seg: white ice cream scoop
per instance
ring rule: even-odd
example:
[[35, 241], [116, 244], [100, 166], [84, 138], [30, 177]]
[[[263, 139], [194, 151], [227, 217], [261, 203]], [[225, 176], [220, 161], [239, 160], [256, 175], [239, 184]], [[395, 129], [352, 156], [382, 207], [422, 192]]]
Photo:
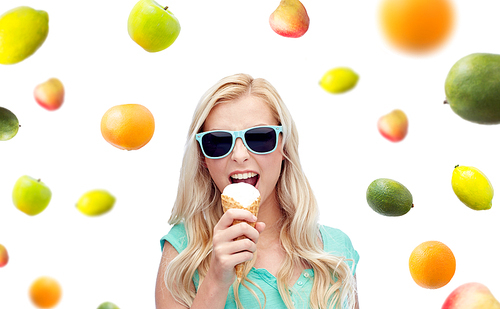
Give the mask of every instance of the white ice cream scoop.
[[224, 189], [222, 193], [224, 195], [231, 197], [236, 201], [242, 206], [246, 208], [252, 204], [256, 199], [260, 197], [260, 192], [252, 185], [245, 183], [232, 183], [234, 184], [227, 185]]

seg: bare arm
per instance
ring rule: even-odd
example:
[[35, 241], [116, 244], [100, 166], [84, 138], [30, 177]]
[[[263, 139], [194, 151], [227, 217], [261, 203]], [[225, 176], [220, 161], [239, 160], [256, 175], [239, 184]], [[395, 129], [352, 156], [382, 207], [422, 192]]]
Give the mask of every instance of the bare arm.
[[357, 292], [357, 283], [356, 274], [354, 274], [355, 284], [356, 288], [355, 301], [355, 309], [359, 309], [358, 293]]
[[[185, 309], [186, 307], [182, 305], [175, 300], [170, 292], [167, 288], [164, 281], [165, 277], [164, 278], [165, 271], [170, 262], [179, 254], [175, 249], [169, 242], [165, 242], [160, 264], [157, 276], [155, 294], [156, 309]], [[194, 290], [194, 283], [191, 288]]]
[[[169, 242], [165, 242], [164, 248], [163, 252], [157, 277], [155, 294], [156, 304], [156, 309], [183, 309], [188, 308], [176, 301], [166, 286], [164, 280], [165, 271], [168, 265], [178, 254], [174, 247]], [[211, 279], [211, 277], [207, 276], [200, 287], [192, 306], [191, 309], [200, 308], [224, 308], [229, 287], [222, 287], [218, 286], [217, 282]], [[193, 282], [191, 282], [191, 288], [194, 292], [195, 288]]]
[[[212, 254], [212, 258], [211, 265], [197, 292], [194, 300], [191, 309], [223, 309], [226, 302], [228, 291], [235, 279], [235, 273], [234, 269], [235, 265], [253, 258], [253, 254], [256, 250], [256, 244], [259, 234], [264, 228], [266, 224], [259, 222], [256, 226], [256, 230], [247, 224], [243, 224], [231, 225], [234, 219], [252, 221], [252, 214], [245, 210], [229, 210], [222, 217], [215, 229], [214, 238], [214, 248]], [[178, 254], [174, 247], [169, 243], [165, 242], [162, 256], [157, 277], [155, 294], [156, 304], [156, 309], [185, 309], [186, 307], [177, 302], [166, 287], [164, 280], [165, 271], [170, 263]], [[251, 241], [247, 239], [235, 241], [232, 240], [241, 235], [248, 237]], [[195, 290], [194, 284], [191, 281], [191, 290]]]

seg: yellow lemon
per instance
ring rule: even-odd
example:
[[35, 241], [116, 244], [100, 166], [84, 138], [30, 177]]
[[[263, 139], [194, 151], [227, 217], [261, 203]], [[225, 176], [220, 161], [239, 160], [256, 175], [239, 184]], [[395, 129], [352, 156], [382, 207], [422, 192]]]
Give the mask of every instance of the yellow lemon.
[[32, 55], [44, 42], [48, 34], [49, 27], [48, 24], [49, 19], [47, 12], [40, 10], [36, 10], [26, 6], [21, 6], [6, 12], [0, 16], [0, 64], [14, 64], [22, 61]]
[[116, 198], [107, 191], [99, 189], [89, 191], [82, 195], [78, 201], [76, 206], [79, 211], [88, 216], [98, 216], [104, 214], [108, 212], [113, 208]]
[[491, 208], [494, 191], [492, 186], [488, 178], [481, 171], [474, 167], [456, 165], [452, 175], [452, 187], [454, 192], [463, 203], [470, 208], [476, 210], [486, 210]]
[[322, 88], [326, 91], [333, 94], [338, 94], [346, 92], [350, 90], [355, 87], [359, 79], [359, 75], [351, 69], [346, 67], [339, 67], [327, 71], [322, 77], [319, 83]]

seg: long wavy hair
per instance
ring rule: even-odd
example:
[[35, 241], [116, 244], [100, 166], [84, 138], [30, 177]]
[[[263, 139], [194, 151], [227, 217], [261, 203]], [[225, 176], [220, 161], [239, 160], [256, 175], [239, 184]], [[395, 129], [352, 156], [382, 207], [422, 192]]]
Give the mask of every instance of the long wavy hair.
[[[210, 266], [214, 228], [223, 214], [221, 203], [220, 192], [203, 163], [203, 156], [194, 135], [201, 131], [206, 118], [215, 105], [249, 95], [259, 98], [268, 104], [278, 123], [283, 126], [283, 153], [285, 158], [277, 185], [276, 192], [282, 215], [280, 238], [281, 245], [286, 253], [286, 257], [277, 274], [278, 290], [287, 308], [294, 308], [288, 286], [295, 268], [301, 265], [309, 265], [314, 271], [314, 281], [310, 299], [310, 307], [315, 309], [326, 308], [355, 308], [355, 282], [351, 271], [344, 258], [325, 253], [318, 239], [319, 232], [317, 203], [307, 179], [302, 170], [298, 153], [298, 133], [291, 115], [274, 87], [267, 80], [260, 78], [254, 79], [248, 74], [237, 74], [221, 79], [204, 94], [197, 106], [190, 126], [181, 169], [177, 197], [168, 223], [172, 225], [184, 223], [189, 244], [167, 267], [164, 278], [166, 286], [177, 301], [187, 307], [191, 306], [196, 295], [190, 288], [195, 271], [198, 270], [200, 285]], [[236, 288], [235, 290], [236, 303], [241, 307]], [[255, 257], [250, 264], [248, 268], [253, 266]]]

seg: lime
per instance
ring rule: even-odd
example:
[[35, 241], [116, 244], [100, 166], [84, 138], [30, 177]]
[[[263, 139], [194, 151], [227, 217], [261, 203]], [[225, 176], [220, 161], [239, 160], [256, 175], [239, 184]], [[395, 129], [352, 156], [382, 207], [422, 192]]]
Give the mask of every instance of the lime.
[[486, 210], [491, 208], [494, 191], [492, 186], [488, 178], [481, 171], [474, 167], [456, 165], [453, 171], [452, 178], [452, 187], [455, 194], [456, 194], [460, 201], [470, 208], [476, 210]]
[[5, 108], [1, 107], [0, 108], [0, 141], [4, 141], [8, 140], [12, 138], [17, 134], [19, 127], [19, 122], [17, 117], [9, 110]]
[[369, 186], [366, 193], [366, 198], [369, 205], [375, 212], [385, 216], [401, 216], [407, 213], [413, 206], [413, 199], [409, 190], [402, 184], [394, 180], [386, 178], [381, 178], [373, 181]]
[[105, 302], [101, 304], [100, 304], [98, 308], [96, 309], [121, 309], [118, 306], [110, 302]]
[[105, 190], [100, 189], [96, 189], [87, 192], [81, 196], [76, 205], [77, 209], [84, 214], [90, 216], [96, 216], [101, 215], [110, 211], [114, 205], [115, 201], [115, 197]]
[[338, 94], [346, 92], [350, 90], [355, 87], [359, 79], [359, 75], [349, 68], [345, 67], [339, 67], [330, 70], [325, 73], [321, 79], [319, 83], [322, 88], [326, 91], [333, 94]]

